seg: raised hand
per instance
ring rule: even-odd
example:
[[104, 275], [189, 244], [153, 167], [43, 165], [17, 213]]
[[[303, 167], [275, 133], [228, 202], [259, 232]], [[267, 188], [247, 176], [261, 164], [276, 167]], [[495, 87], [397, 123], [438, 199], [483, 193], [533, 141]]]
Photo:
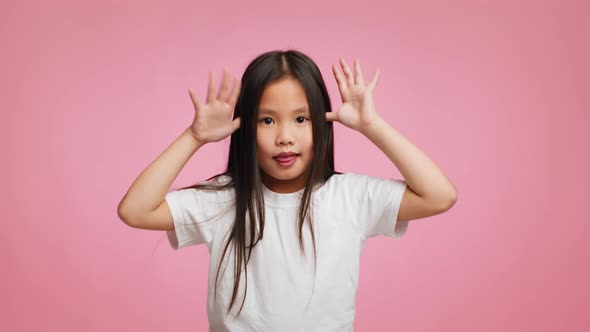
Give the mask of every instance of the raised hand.
[[214, 73], [210, 71], [207, 99], [206, 104], [201, 103], [197, 97], [190, 89], [188, 90], [195, 109], [195, 114], [193, 122], [189, 128], [192, 135], [196, 140], [202, 143], [217, 142], [227, 137], [240, 127], [240, 118], [232, 119], [235, 105], [241, 89], [241, 83], [239, 79], [234, 78], [233, 89], [229, 89], [230, 74], [228, 70], [224, 68], [223, 73], [224, 74], [219, 95], [216, 90], [216, 83]]
[[359, 60], [355, 58], [354, 65], [354, 74], [349, 68], [343, 58], [340, 58], [340, 64], [344, 72], [345, 78], [337, 69], [338, 65], [334, 64], [332, 68], [337, 81], [343, 104], [336, 112], [326, 112], [327, 121], [337, 121], [350, 128], [361, 132], [369, 127], [381, 118], [376, 111], [374, 106], [372, 94], [379, 77], [380, 70], [378, 68], [370, 83], [366, 87], [364, 81]]

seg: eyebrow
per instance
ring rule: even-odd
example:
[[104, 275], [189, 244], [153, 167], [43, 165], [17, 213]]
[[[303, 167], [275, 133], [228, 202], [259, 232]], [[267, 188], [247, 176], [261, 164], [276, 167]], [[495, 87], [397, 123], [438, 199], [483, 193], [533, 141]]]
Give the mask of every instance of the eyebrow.
[[[291, 111], [293, 113], [307, 113], [308, 109], [308, 107], [307, 106], [304, 106], [300, 107]], [[272, 109], [262, 108], [260, 110], [260, 114], [272, 114], [277, 113], [277, 111]]]

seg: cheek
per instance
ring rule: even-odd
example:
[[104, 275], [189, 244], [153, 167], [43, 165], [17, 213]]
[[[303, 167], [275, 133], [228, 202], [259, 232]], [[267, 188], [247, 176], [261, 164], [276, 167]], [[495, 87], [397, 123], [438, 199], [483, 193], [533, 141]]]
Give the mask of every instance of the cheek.
[[259, 131], [257, 131], [256, 136], [256, 142], [258, 147], [262, 146], [262, 144], [265, 140], [264, 139], [264, 134]]
[[260, 154], [266, 154], [271, 153], [271, 148], [269, 148], [270, 137], [265, 137], [264, 133], [263, 135], [259, 133], [261, 132], [257, 133], [257, 152]]
[[306, 148], [311, 149], [313, 148], [313, 135], [311, 131], [311, 129], [302, 139], [305, 144]]

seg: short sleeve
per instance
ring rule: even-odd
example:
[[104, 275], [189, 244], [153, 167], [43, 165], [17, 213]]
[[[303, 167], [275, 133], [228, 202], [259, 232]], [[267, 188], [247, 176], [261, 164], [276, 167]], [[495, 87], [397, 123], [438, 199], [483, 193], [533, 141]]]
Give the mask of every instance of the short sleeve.
[[175, 250], [194, 245], [205, 244], [209, 246], [214, 236], [216, 230], [221, 227], [224, 215], [226, 217], [229, 190], [206, 190], [189, 188], [168, 192], [165, 198], [169, 206], [173, 219], [175, 230], [171, 231], [166, 231], [167, 237], [171, 247]]
[[351, 183], [352, 187], [348, 189], [354, 193], [357, 200], [357, 209], [356, 222], [361, 234], [363, 240], [380, 235], [384, 235], [393, 238], [398, 239], [404, 236], [410, 221], [397, 221], [400, 206], [403, 195], [407, 185], [404, 181], [395, 179], [387, 179], [361, 174], [351, 174]]

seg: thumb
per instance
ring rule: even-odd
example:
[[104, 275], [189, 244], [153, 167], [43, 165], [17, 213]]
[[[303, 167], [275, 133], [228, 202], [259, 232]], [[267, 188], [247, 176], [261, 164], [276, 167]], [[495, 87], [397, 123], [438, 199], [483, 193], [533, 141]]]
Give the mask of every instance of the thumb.
[[234, 119], [232, 123], [233, 127], [232, 126], [233, 130], [234, 131], [235, 131], [240, 127], [241, 123], [241, 118], [239, 117], [235, 119]]
[[201, 108], [201, 104], [196, 95], [189, 89], [188, 90], [189, 94], [192, 102], [195, 107], [200, 109]]
[[326, 117], [326, 120], [329, 121], [338, 121], [338, 114], [335, 112], [327, 112], [325, 113]]
[[375, 88], [377, 84], [380, 74], [380, 70], [381, 69], [377, 68], [373, 78], [369, 85], [370, 90], [373, 91]]

